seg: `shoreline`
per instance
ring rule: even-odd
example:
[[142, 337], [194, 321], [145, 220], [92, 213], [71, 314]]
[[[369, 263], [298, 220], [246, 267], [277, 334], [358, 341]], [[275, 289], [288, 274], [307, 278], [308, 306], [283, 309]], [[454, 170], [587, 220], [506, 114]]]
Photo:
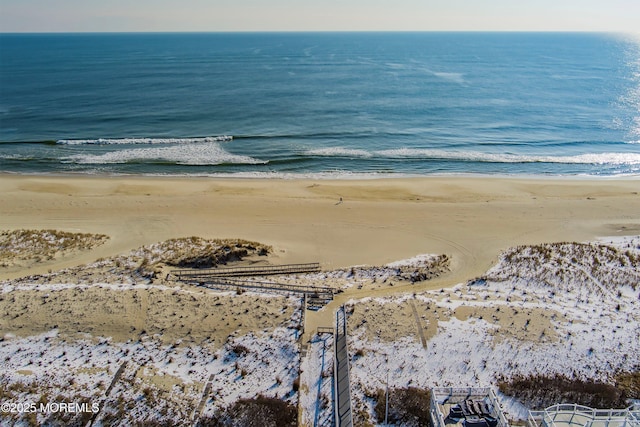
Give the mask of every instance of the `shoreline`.
[[[273, 262], [320, 262], [326, 270], [357, 265], [378, 265], [426, 253], [451, 255], [453, 272], [442, 278], [452, 285], [479, 275], [486, 271], [502, 250], [522, 244], [561, 241], [583, 241], [605, 236], [640, 234], [640, 178], [523, 178], [447, 176], [441, 177], [358, 179], [250, 179], [240, 178], [56, 175], [22, 175], [0, 174], [0, 229], [54, 229], [105, 234], [111, 237], [107, 244], [76, 256], [32, 269], [31, 274], [79, 264], [171, 238], [193, 236], [220, 238], [242, 238], [272, 245], [274, 250]], [[0, 278], [11, 278], [20, 273], [0, 272]]]
[[464, 173], [460, 172], [413, 174], [408, 173], [356, 172], [347, 172], [339, 174], [333, 172], [301, 173], [267, 172], [246, 172], [199, 174], [108, 173], [66, 172], [20, 172], [0, 171], [0, 180], [4, 177], [40, 177], [63, 178], [110, 178], [149, 179], [238, 180], [262, 180], [301, 181], [308, 180], [331, 181], [368, 181], [406, 179], [434, 179], [461, 178], [533, 180], [573, 180], [577, 181], [588, 180], [598, 181], [619, 180], [640, 180], [640, 174], [599, 175], [577, 174], [558, 175], [554, 174], [518, 174], [496, 173]]

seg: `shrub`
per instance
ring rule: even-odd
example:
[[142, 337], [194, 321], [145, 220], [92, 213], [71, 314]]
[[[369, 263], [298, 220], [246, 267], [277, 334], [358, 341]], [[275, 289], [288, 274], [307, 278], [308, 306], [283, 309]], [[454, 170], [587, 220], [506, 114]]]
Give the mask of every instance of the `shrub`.
[[233, 420], [231, 426], [272, 426], [276, 427], [285, 426], [297, 426], [297, 410], [293, 405], [278, 399], [259, 396], [255, 399], [241, 399], [232, 406], [228, 412], [229, 417]]
[[295, 427], [297, 424], [297, 411], [296, 407], [286, 402], [279, 399], [271, 398], [259, 395], [256, 399], [241, 399], [226, 409], [223, 413], [209, 417], [202, 417], [195, 426], [202, 427], [283, 427], [290, 426]]
[[640, 370], [636, 370], [635, 372], [620, 373], [616, 375], [615, 379], [616, 381], [616, 387], [624, 392], [627, 398], [632, 399], [640, 399]]
[[544, 375], [531, 375], [529, 376], [516, 376], [510, 379], [499, 380], [498, 387], [503, 394], [517, 398], [526, 406], [532, 409], [540, 410], [558, 403], [574, 403], [595, 408], [626, 408], [627, 393], [622, 389], [610, 384], [569, 378], [563, 375], [548, 376]]
[[[430, 391], [412, 387], [409, 388], [389, 389], [389, 407], [388, 422], [404, 425], [431, 426], [430, 411]], [[378, 390], [374, 410], [377, 421], [381, 423], [384, 422], [386, 402], [384, 390]]]
[[231, 352], [232, 352], [238, 357], [243, 356], [249, 353], [250, 352], [248, 348], [241, 344], [236, 344], [231, 348]]

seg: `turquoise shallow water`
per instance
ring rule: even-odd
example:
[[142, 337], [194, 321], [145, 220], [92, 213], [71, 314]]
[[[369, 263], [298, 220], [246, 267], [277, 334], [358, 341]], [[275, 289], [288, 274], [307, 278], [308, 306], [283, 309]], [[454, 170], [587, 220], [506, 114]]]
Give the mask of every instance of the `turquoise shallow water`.
[[22, 173], [153, 174], [265, 176], [384, 176], [445, 174], [572, 175], [612, 176], [640, 174], [640, 41], [622, 35], [554, 33], [215, 33], [207, 34], [0, 34], [0, 172]]

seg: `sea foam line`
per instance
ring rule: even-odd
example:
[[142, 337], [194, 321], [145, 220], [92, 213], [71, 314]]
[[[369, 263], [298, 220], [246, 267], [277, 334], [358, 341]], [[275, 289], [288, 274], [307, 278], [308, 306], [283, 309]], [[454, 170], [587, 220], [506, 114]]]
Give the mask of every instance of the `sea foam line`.
[[56, 143], [62, 145], [101, 145], [124, 144], [128, 144], [132, 145], [137, 144], [178, 144], [199, 143], [222, 142], [232, 141], [234, 137], [226, 135], [219, 136], [202, 137], [190, 138], [114, 138], [80, 139], [76, 140], [70, 139], [62, 139], [57, 141]]
[[554, 163], [577, 164], [640, 165], [640, 153], [625, 153], [619, 152], [597, 153], [587, 153], [570, 156], [526, 155], [467, 152], [459, 152], [439, 150], [403, 148], [384, 150], [371, 151], [341, 147], [330, 147], [318, 149], [309, 150], [304, 153], [310, 156], [331, 157], [374, 158], [405, 159], [425, 159], [471, 161], [497, 163]]
[[217, 143], [213, 143], [178, 145], [149, 148], [142, 148], [113, 151], [97, 155], [79, 154], [63, 159], [67, 162], [81, 164], [121, 164], [139, 161], [146, 162], [160, 161], [184, 165], [199, 166], [226, 164], [266, 164], [269, 162], [247, 156], [232, 154], [225, 150]]

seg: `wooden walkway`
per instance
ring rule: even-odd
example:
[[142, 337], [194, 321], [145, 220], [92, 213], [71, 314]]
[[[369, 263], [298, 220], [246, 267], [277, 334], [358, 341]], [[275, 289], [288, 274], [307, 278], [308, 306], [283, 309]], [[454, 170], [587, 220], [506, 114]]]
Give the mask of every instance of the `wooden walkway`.
[[347, 346], [346, 313], [343, 305], [336, 313], [336, 327], [334, 337], [334, 344], [335, 358], [334, 369], [335, 383], [335, 425], [338, 427], [353, 427], [351, 404], [349, 370], [349, 358]]
[[172, 270], [172, 274], [180, 281], [214, 289], [229, 290], [252, 290], [264, 292], [303, 294], [307, 296], [307, 309], [317, 310], [333, 300], [334, 294], [342, 291], [327, 287], [294, 285], [274, 282], [243, 279], [239, 277], [306, 273], [320, 271], [320, 263], [307, 263], [303, 264], [294, 264], [225, 268], [187, 269]]
[[223, 268], [179, 269], [172, 272], [179, 280], [183, 281], [188, 279], [218, 277], [232, 277], [255, 276], [305, 273], [316, 272], [320, 271], [320, 263], [305, 263], [303, 264], [293, 264], [243, 267]]
[[287, 284], [274, 282], [258, 281], [228, 277], [220, 277], [212, 276], [210, 277], [204, 277], [186, 278], [182, 280], [183, 282], [218, 290], [250, 291], [267, 292], [285, 294], [301, 294], [307, 296], [307, 308], [315, 310], [318, 309], [322, 302], [325, 304], [333, 300], [334, 294], [342, 291], [329, 287], [310, 286]]

